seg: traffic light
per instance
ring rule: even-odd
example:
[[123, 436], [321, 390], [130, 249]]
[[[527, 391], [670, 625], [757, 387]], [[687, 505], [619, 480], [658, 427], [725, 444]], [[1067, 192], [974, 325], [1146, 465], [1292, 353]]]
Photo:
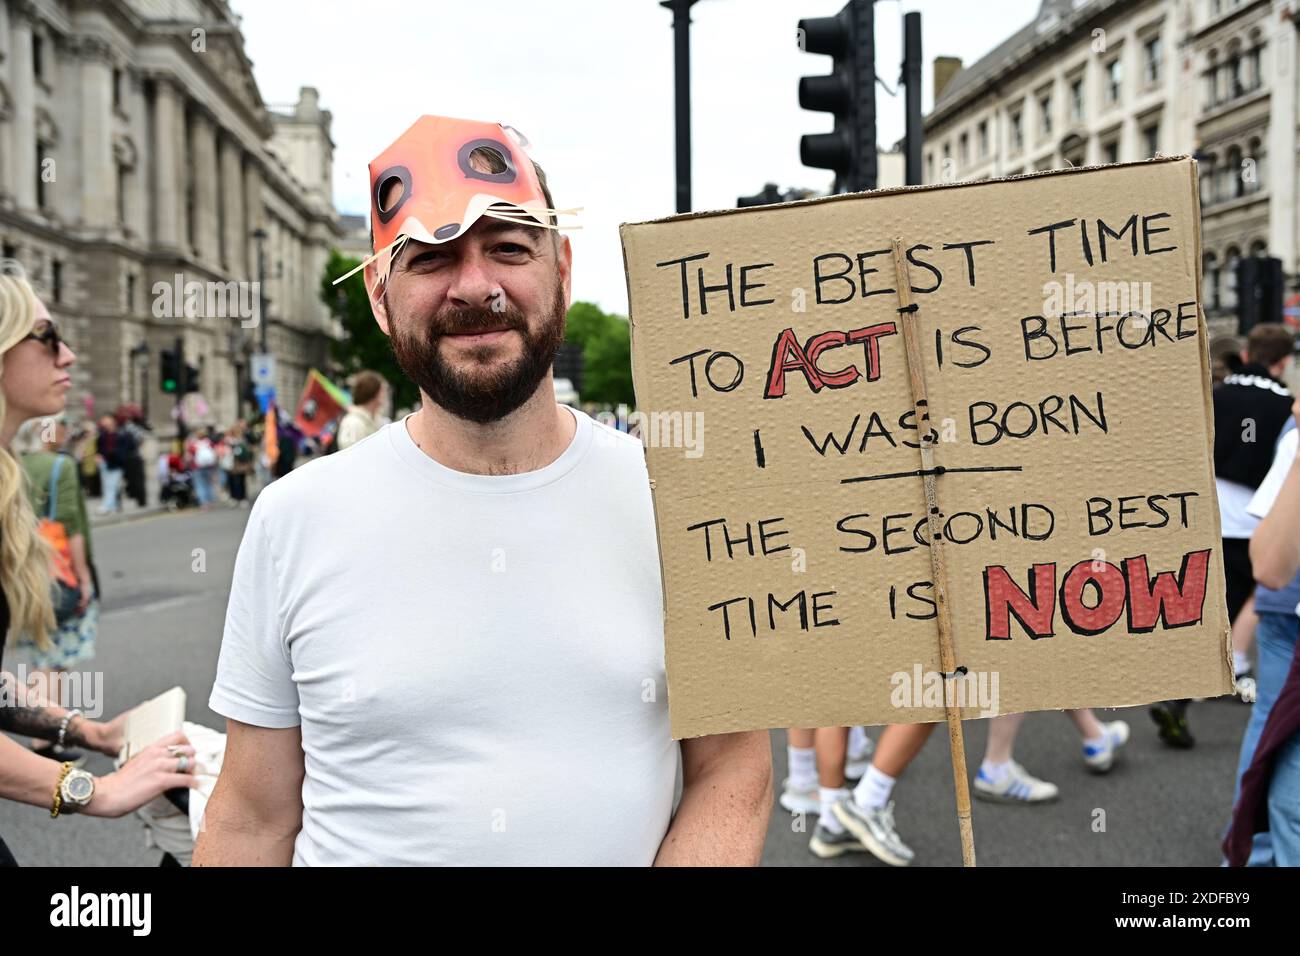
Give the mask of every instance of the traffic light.
[[194, 366], [185, 365], [185, 376], [183, 394], [187, 394], [200, 391], [200, 370]]
[[807, 52], [831, 55], [834, 67], [829, 75], [800, 77], [798, 94], [800, 106], [805, 109], [831, 112], [835, 118], [834, 132], [803, 135], [799, 152], [804, 165], [835, 171], [835, 192], [851, 192], [875, 188], [877, 176], [874, 34], [874, 0], [849, 0], [848, 4], [834, 17], [808, 18], [799, 21], [800, 48]]
[[778, 186], [772, 183], [767, 183], [761, 192], [751, 196], [737, 197], [737, 208], [753, 207], [780, 203], [786, 201], [786, 197], [781, 192]]
[[178, 357], [176, 351], [172, 349], [164, 349], [159, 352], [161, 367], [160, 382], [162, 391], [166, 393], [178, 393], [180, 374], [178, 364]]
[[1284, 282], [1281, 260], [1275, 257], [1249, 256], [1238, 261], [1236, 269], [1237, 291], [1238, 335], [1246, 335], [1257, 323], [1279, 323], [1283, 321], [1283, 302]]

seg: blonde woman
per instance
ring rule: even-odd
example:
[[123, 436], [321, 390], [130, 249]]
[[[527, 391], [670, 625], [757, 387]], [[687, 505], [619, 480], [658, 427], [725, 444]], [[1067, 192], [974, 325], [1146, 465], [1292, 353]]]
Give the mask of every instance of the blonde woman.
[[[23, 471], [9, 449], [20, 426], [28, 419], [59, 414], [64, 409], [74, 355], [15, 263], [0, 261], [0, 636], [0, 657], [17, 634], [29, 634], [38, 646], [47, 646], [55, 624], [51, 600], [50, 556], [30, 504]], [[145, 749], [116, 772], [96, 778], [72, 766], [42, 757], [0, 733], [0, 798], [51, 808], [52, 817], [74, 812], [114, 818], [129, 813], [170, 788], [193, 786], [194, 748], [177, 732]], [[0, 670], [0, 731], [52, 740], [60, 745], [79, 746], [113, 756], [121, 749], [124, 715], [104, 724], [40, 700], [10, 674]], [[0, 865], [14, 865], [14, 857], [0, 839]]]

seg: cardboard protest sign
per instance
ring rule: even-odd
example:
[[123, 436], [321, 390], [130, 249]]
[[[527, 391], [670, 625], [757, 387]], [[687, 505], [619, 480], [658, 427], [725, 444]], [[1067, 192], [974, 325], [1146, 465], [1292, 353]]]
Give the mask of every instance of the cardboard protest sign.
[[[1217, 504], [1212, 472], [1212, 421], [1206, 328], [1199, 302], [1199, 214], [1195, 163], [1181, 158], [943, 187], [912, 188], [623, 225], [636, 391], [654, 497], [663, 575], [670, 710], [676, 738], [759, 728], [942, 721], [946, 686], [965, 718], [1053, 708], [1117, 706], [1228, 693], [1232, 687]], [[946, 682], [940, 672], [931, 517], [943, 558], [956, 671]], [[904, 323], [912, 323], [927, 405], [913, 404]], [[929, 441], [938, 513], [926, 513], [920, 448]]]

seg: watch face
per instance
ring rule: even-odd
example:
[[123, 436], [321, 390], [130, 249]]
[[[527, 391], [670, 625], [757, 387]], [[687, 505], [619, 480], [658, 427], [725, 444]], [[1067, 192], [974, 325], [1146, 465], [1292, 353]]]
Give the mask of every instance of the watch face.
[[65, 783], [65, 789], [68, 799], [78, 803], [83, 803], [89, 800], [94, 791], [94, 785], [93, 778], [88, 774], [82, 773], [69, 776]]

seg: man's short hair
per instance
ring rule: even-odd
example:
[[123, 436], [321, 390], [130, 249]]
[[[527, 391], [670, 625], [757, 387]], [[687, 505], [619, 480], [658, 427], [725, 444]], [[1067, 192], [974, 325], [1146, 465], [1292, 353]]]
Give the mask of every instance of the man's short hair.
[[353, 403], [358, 406], [364, 406], [373, 400], [381, 391], [384, 385], [384, 379], [376, 372], [369, 370], [363, 370], [354, 376], [352, 382], [352, 395]]
[[1247, 336], [1247, 357], [1250, 362], [1269, 367], [1293, 353], [1295, 349], [1295, 335], [1285, 326], [1279, 323], [1263, 323], [1255, 326]]

